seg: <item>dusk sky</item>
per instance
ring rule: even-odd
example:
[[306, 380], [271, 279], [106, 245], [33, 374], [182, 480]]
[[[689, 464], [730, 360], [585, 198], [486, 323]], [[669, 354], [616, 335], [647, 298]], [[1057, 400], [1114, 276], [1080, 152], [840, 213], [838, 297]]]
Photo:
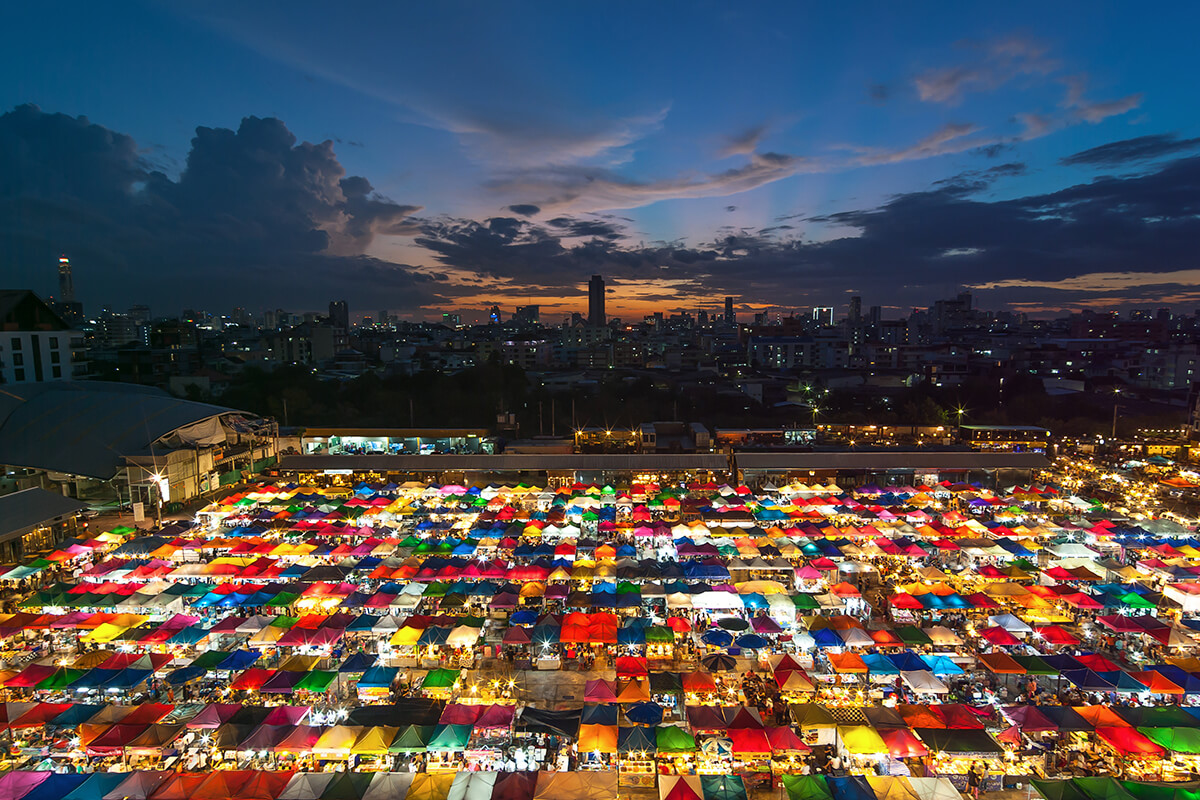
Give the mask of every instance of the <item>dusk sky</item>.
[[143, 302], [164, 315], [186, 307], [323, 309], [330, 299], [348, 299], [354, 317], [384, 309], [418, 319], [450, 310], [539, 304], [550, 322], [586, 308], [586, 280], [595, 272], [609, 279], [609, 314], [632, 320], [652, 311], [715, 309], [732, 294], [740, 313], [845, 304], [850, 293], [894, 316], [969, 287], [983, 307], [1031, 311], [1171, 306], [1189, 313], [1200, 305], [1200, 69], [1197, 4], [1061, 3], [949, 4], [845, 3], [659, 3], [626, 3], [27, 3], [6, 5], [0, 38], [0, 259], [6, 284], [53, 295], [56, 257], [71, 256], [78, 294], [88, 311]]

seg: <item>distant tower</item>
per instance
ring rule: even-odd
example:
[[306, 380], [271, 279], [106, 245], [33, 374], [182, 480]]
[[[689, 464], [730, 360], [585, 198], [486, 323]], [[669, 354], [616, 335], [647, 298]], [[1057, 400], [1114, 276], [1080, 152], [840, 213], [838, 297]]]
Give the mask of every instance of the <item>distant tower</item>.
[[350, 325], [348, 307], [347, 301], [343, 300], [331, 301], [329, 304], [329, 316], [334, 325], [340, 327], [346, 332], [350, 332]]
[[724, 314], [725, 318], [725, 323], [730, 326], [736, 325], [736, 318], [734, 310], [734, 297], [725, 297], [725, 310]]
[[850, 300], [848, 316], [850, 322], [856, 324], [862, 320], [862, 300], [861, 296], [852, 296]]
[[73, 283], [72, 268], [68, 257], [64, 255], [60, 257], [58, 264], [59, 302], [64, 303], [73, 303], [75, 299]]
[[589, 282], [589, 306], [588, 325], [594, 327], [604, 327], [607, 322], [605, 306], [605, 282], [601, 275], [593, 275]]

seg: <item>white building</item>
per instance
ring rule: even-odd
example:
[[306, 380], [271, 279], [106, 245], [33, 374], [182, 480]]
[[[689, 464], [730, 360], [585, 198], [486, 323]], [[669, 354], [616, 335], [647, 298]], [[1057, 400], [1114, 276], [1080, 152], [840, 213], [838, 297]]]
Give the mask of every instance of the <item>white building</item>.
[[44, 302], [29, 290], [0, 290], [0, 384], [19, 384], [77, 380], [87, 375], [87, 364], [82, 333], [73, 330]]

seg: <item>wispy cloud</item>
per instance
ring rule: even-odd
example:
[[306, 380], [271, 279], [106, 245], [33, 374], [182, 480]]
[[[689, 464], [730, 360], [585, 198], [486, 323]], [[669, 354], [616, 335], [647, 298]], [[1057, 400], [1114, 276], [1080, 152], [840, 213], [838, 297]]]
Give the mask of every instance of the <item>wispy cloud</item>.
[[1087, 86], [1087, 78], [1084, 74], [1064, 78], [1067, 88], [1066, 95], [1062, 103], [1062, 107], [1069, 110], [1078, 119], [1091, 123], [1098, 123], [1110, 117], [1122, 115], [1140, 106], [1144, 98], [1143, 93], [1134, 93], [1121, 98], [1107, 101], [1090, 101], [1084, 97]]
[[718, 157], [724, 158], [736, 155], [750, 155], [756, 151], [767, 129], [765, 125], [759, 125], [748, 129], [739, 134], [729, 137], [725, 143], [718, 152]]
[[1138, 162], [1147, 161], [1200, 149], [1200, 138], [1181, 139], [1174, 133], [1148, 135], [1109, 143], [1085, 150], [1060, 159], [1060, 163], [1070, 166], [1113, 167]]
[[1048, 75], [1058, 68], [1058, 63], [1047, 56], [1048, 48], [1039, 42], [1018, 35], [986, 42], [969, 41], [960, 43], [959, 47], [968, 51], [971, 57], [962, 64], [931, 69], [916, 77], [914, 84], [921, 101], [952, 105], [959, 103], [968, 92], [991, 91], [1022, 75]]

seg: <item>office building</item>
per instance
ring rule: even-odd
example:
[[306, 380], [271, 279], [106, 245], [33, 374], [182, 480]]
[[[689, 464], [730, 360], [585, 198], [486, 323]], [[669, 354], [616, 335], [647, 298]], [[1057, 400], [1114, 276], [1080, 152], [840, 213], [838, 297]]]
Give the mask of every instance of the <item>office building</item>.
[[343, 300], [331, 301], [329, 305], [329, 316], [334, 325], [348, 332], [350, 330], [348, 306], [347, 301]]
[[601, 275], [593, 275], [589, 282], [589, 304], [588, 325], [601, 328], [607, 324], [605, 305], [605, 282]]
[[724, 315], [726, 324], [730, 326], [736, 325], [736, 318], [734, 310], [734, 297], [725, 297], [725, 310]]

